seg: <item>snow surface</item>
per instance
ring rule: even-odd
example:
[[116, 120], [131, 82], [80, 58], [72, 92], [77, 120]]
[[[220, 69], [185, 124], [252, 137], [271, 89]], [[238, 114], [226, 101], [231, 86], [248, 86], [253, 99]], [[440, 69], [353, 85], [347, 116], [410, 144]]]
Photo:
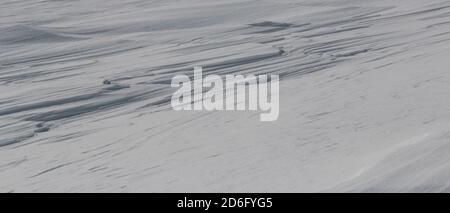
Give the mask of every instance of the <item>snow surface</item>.
[[[234, 0], [95, 0], [67, 1], [7, 0], [0, 3], [0, 192], [417, 192], [450, 192], [450, 0]], [[259, 122], [259, 112], [202, 112], [172, 111], [169, 100], [174, 90], [170, 85], [171, 78], [177, 74], [192, 74], [193, 66], [203, 66], [204, 73], [224, 75], [229, 73], [280, 74], [280, 118], [274, 122]]]

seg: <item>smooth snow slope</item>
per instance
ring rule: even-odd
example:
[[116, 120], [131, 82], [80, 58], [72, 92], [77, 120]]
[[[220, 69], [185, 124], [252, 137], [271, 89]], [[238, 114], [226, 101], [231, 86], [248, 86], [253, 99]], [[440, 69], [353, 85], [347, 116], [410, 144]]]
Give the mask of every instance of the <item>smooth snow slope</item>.
[[[450, 192], [450, 0], [227, 0], [219, 1], [197, 0], [118, 0], [42, 1], [8, 0], [0, 3], [0, 192], [334, 192]], [[259, 112], [176, 112], [170, 109], [171, 77], [181, 73], [192, 75], [192, 68], [198, 65], [204, 67], [204, 73], [224, 75], [231, 73], [280, 74], [280, 118], [274, 122], [259, 122]]]

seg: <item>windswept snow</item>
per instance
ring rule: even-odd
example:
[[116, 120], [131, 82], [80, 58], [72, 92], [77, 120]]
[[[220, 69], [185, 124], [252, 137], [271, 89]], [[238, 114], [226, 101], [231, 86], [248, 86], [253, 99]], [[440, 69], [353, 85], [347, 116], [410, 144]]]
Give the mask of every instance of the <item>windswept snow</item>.
[[[330, 192], [450, 192], [450, 1], [442, 0], [220, 0], [123, 0], [39, 1], [9, 0], [0, 3], [0, 192]], [[172, 77], [178, 74], [192, 75], [194, 66], [202, 66], [204, 74], [280, 74], [280, 116], [276, 122], [259, 122], [259, 112], [229, 111], [195, 112], [173, 111], [169, 101], [174, 90], [170, 85]]]

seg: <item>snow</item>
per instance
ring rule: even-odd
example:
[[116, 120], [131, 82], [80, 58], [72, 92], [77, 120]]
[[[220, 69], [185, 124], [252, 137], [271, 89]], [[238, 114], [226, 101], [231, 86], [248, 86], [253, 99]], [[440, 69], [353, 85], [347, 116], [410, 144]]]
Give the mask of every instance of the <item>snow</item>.
[[[450, 89], [450, 60], [450, 2], [443, 0], [379, 0], [284, 0], [280, 1], [256, 0], [209, 1], [203, 0], [153, 0], [33, 1], [15, 0], [0, 2], [0, 145], [0, 192], [331, 192], [450, 192]], [[280, 74], [280, 113], [277, 122], [260, 122], [258, 111], [173, 111], [169, 105], [174, 90], [169, 83], [176, 74], [192, 75], [194, 66], [202, 66], [205, 74]]]

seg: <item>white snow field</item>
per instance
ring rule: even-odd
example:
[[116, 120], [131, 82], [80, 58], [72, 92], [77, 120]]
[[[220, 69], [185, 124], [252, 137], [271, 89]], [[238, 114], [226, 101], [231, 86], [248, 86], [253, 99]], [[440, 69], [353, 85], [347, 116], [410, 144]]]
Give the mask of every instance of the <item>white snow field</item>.
[[[245, 0], [83, 0], [75, 1], [1, 0], [0, 8], [0, 192], [450, 192], [450, 0]], [[280, 74], [280, 115], [277, 121], [261, 123], [258, 111], [173, 111], [169, 101], [175, 89], [169, 85], [176, 74], [192, 74], [193, 66], [203, 66], [204, 74]]]

